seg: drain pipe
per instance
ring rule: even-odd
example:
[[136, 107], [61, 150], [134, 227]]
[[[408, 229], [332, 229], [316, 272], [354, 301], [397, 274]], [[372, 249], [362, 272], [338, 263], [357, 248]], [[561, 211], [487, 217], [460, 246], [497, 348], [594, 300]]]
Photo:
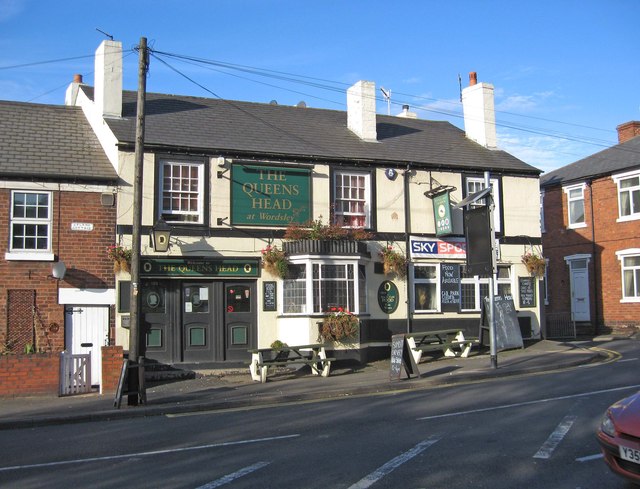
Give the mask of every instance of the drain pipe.
[[594, 301], [595, 325], [594, 332], [597, 337], [599, 333], [599, 315], [598, 298], [599, 290], [597, 277], [598, 271], [598, 265], [596, 252], [595, 227], [593, 196], [593, 181], [589, 180], [587, 184], [589, 188], [591, 220], [591, 240], [593, 257], [594, 289]]
[[406, 310], [407, 314], [406, 325], [406, 330], [409, 334], [412, 330], [412, 313], [411, 302], [412, 295], [410, 286], [411, 282], [410, 277], [411, 268], [410, 259], [410, 242], [411, 226], [410, 203], [409, 180], [410, 179], [411, 165], [408, 163], [404, 175], [404, 196], [405, 218], [405, 252], [407, 257], [406, 266], [405, 286], [406, 290]]

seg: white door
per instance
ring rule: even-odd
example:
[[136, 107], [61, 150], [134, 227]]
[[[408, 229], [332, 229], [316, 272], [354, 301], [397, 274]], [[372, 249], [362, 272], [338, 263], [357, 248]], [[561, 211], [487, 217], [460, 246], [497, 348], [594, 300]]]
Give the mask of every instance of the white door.
[[572, 300], [571, 304], [574, 321], [590, 321], [589, 281], [586, 260], [575, 260], [570, 262], [571, 272], [571, 296]]
[[109, 308], [102, 306], [69, 305], [65, 306], [66, 350], [73, 354], [91, 354], [91, 385], [101, 385], [102, 364], [101, 347], [108, 344]]

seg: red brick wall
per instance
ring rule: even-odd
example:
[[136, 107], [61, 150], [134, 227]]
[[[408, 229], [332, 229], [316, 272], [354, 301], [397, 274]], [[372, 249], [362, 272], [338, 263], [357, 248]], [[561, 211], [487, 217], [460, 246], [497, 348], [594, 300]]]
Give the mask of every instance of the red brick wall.
[[[3, 259], [9, 243], [9, 224], [11, 197], [11, 189], [1, 189], [0, 194], [0, 276], [0, 350], [5, 348], [8, 324], [7, 309], [7, 291], [14, 289], [35, 290], [37, 346], [40, 351], [60, 351], [64, 349], [64, 306], [58, 303], [58, 289], [63, 287], [80, 288], [113, 288], [115, 284], [112, 263], [106, 256], [106, 249], [115, 239], [116, 206], [102, 207], [99, 192], [53, 191], [53, 219], [52, 242], [54, 254], [66, 265], [67, 271], [64, 279], [59, 281], [51, 277], [51, 262], [19, 261], [7, 261]], [[93, 230], [89, 232], [71, 230], [71, 222], [93, 223]], [[111, 333], [114, 326], [113, 314], [111, 314]], [[17, 182], [15, 189], [21, 188]]]
[[56, 353], [44, 353], [42, 354], [18, 355], [0, 355], [0, 397], [15, 397], [41, 395], [59, 395], [59, 381], [60, 355]]
[[[591, 254], [589, 265], [591, 317], [594, 330], [597, 323], [599, 333], [630, 328], [640, 329], [640, 303], [621, 303], [622, 293], [621, 265], [615, 251], [631, 248], [640, 248], [640, 220], [622, 222], [618, 222], [618, 203], [617, 186], [610, 176], [595, 179], [584, 191], [586, 228], [567, 229], [567, 196], [561, 187], [546, 188], [544, 196], [545, 231], [543, 235], [543, 248], [545, 257], [549, 259], [548, 277], [549, 304], [546, 308], [547, 313], [571, 311], [570, 283], [569, 270], [564, 258], [576, 254]], [[593, 223], [591, 208], [591, 195], [593, 195]]]
[[124, 358], [122, 346], [104, 346], [102, 349], [102, 382], [101, 386], [102, 392], [116, 392]]

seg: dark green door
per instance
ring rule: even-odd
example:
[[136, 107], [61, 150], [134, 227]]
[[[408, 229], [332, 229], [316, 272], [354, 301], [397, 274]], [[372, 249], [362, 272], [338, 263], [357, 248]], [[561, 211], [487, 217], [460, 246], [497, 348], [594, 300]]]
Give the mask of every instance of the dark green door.
[[225, 312], [225, 361], [244, 361], [249, 359], [248, 349], [257, 347], [257, 335], [256, 286], [255, 282], [225, 282], [224, 290]]
[[215, 348], [216, 344], [214, 335], [215, 321], [215, 303], [213, 299], [212, 282], [182, 282], [182, 324], [183, 362], [210, 362], [215, 361]]

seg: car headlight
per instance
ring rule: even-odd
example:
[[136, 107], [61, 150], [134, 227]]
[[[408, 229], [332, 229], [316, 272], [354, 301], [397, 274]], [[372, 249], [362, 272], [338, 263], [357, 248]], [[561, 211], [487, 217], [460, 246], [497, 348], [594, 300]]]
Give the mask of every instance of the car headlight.
[[603, 418], [601, 424], [601, 431], [611, 437], [615, 437], [615, 428], [614, 423], [609, 412], [607, 412]]

